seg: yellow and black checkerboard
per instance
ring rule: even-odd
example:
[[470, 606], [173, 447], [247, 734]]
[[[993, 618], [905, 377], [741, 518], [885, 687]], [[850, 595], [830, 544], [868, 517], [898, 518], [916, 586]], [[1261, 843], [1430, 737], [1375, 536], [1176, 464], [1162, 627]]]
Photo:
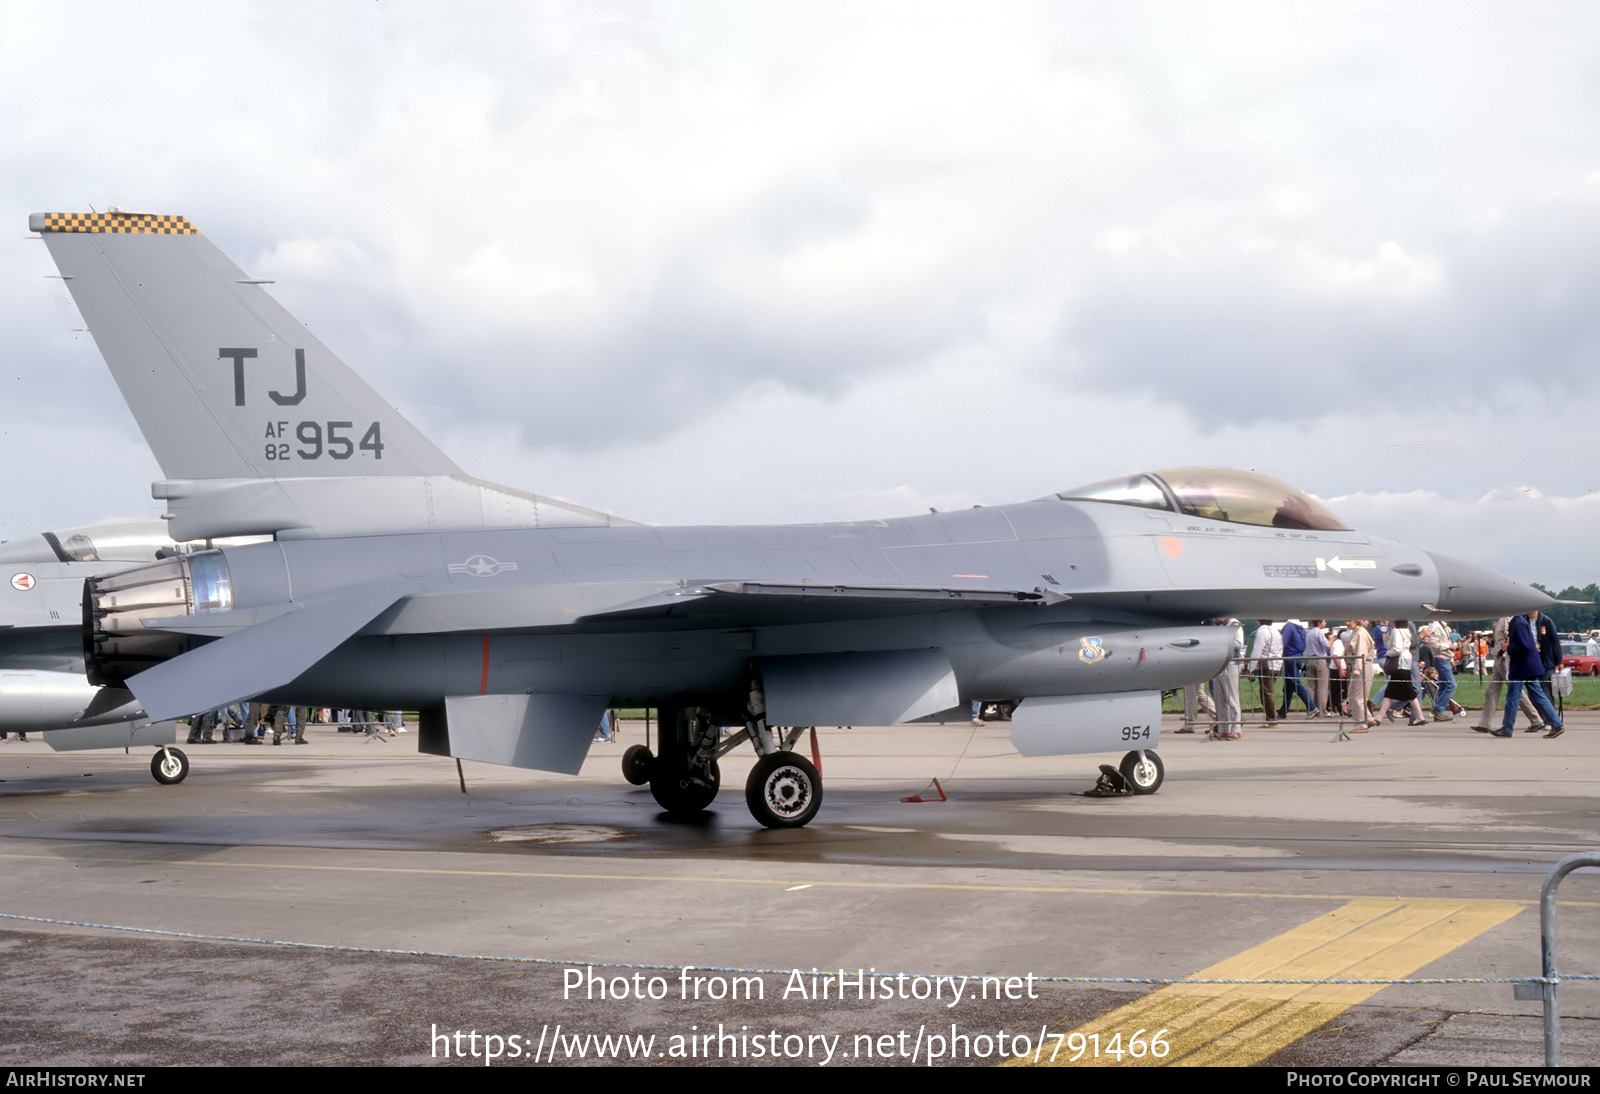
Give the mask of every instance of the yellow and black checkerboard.
[[201, 234], [190, 222], [182, 216], [118, 212], [101, 213], [45, 213], [43, 231], [70, 233], [162, 234]]

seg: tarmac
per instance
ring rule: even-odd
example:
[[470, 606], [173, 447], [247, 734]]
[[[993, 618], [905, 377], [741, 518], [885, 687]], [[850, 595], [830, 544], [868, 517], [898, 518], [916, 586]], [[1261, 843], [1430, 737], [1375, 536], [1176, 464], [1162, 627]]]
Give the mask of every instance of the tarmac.
[[[819, 730], [826, 800], [809, 828], [774, 832], [757, 827], [741, 800], [750, 751], [724, 758], [721, 797], [699, 821], [675, 822], [619, 774], [623, 747], [644, 740], [643, 723], [624, 723], [619, 744], [596, 744], [578, 777], [464, 764], [416, 754], [414, 734], [370, 739], [313, 726], [307, 747], [185, 746], [194, 768], [183, 784], [156, 785], [147, 753], [53, 753], [41, 742], [0, 742], [0, 1066], [335, 1065], [849, 1065], [1144, 1064], [1537, 1066], [1544, 1061], [1540, 1002], [1515, 1000], [1509, 981], [1540, 974], [1539, 891], [1551, 866], [1571, 853], [1600, 850], [1600, 712], [1571, 712], [1563, 738], [1473, 734], [1468, 720], [1410, 728], [1396, 722], [1341, 742], [1323, 720], [1246, 727], [1239, 742], [1180, 735], [1168, 715], [1159, 745], [1167, 780], [1154, 796], [1086, 797], [1104, 755], [1024, 760], [1010, 746], [1006, 723]], [[1559, 962], [1563, 973], [1600, 974], [1600, 870], [1579, 870], [1559, 890]], [[1600, 1065], [1600, 981], [1567, 980], [1559, 988], [1566, 1064]], [[1183, 979], [1258, 981], [1244, 984], [1149, 983]]]

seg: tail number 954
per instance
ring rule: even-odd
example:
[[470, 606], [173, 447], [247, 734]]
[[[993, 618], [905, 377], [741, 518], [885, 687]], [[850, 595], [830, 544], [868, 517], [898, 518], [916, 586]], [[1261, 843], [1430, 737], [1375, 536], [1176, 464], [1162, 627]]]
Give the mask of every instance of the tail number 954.
[[[355, 436], [357, 423], [346, 421], [303, 421], [295, 423], [281, 421], [266, 423], [265, 459], [270, 460], [318, 460], [326, 457], [336, 460], [348, 460], [359, 453], [381, 460], [384, 447], [380, 422], [369, 423], [358, 440]], [[295, 439], [292, 444], [286, 439], [291, 436]]]

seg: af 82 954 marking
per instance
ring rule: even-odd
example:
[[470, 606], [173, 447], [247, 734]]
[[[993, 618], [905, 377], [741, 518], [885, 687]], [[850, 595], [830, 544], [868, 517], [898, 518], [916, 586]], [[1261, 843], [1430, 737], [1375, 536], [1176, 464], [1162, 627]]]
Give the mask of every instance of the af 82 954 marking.
[[[381, 436], [381, 422], [370, 422], [357, 442], [352, 435], [358, 425], [350, 421], [303, 421], [296, 423], [285, 421], [269, 422], [265, 426], [266, 443], [264, 454], [268, 461], [283, 461], [292, 459], [317, 460], [326, 456], [336, 460], [349, 460], [359, 452], [369, 453], [373, 459], [381, 459], [384, 446]], [[274, 439], [289, 436], [291, 429], [297, 445]]]

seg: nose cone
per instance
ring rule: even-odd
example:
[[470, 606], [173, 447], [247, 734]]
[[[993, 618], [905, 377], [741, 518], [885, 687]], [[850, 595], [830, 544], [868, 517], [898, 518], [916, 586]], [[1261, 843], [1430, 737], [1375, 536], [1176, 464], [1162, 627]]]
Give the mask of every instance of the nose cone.
[[1444, 555], [1428, 552], [1438, 572], [1440, 590], [1436, 606], [1466, 619], [1496, 617], [1522, 613], [1554, 605], [1556, 601], [1538, 590], [1494, 572]]

